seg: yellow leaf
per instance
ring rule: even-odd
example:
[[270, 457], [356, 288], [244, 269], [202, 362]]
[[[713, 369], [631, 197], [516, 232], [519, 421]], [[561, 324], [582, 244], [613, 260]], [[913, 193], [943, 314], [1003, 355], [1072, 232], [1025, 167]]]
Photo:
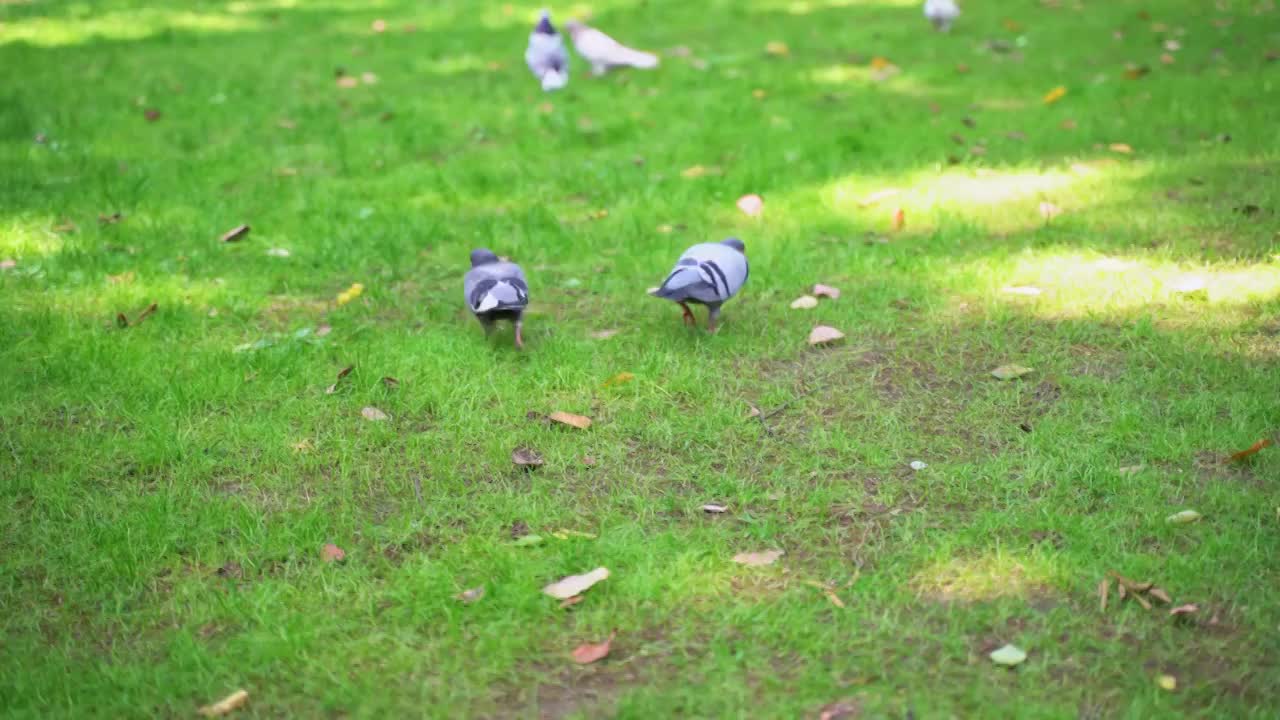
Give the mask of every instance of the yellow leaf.
[[1109, 149], [1114, 152], [1122, 154], [1130, 154], [1134, 151], [1131, 146], [1125, 143], [1113, 143], [1109, 145]]
[[1054, 88], [1045, 95], [1043, 99], [1044, 104], [1052, 104], [1060, 100], [1067, 94], [1067, 90], [1065, 86], [1059, 86]]
[[893, 65], [893, 63], [886, 58], [880, 56], [876, 56], [871, 59], [870, 64], [871, 68], [877, 70], [881, 70]]
[[635, 378], [634, 374], [627, 372], [621, 372], [605, 381], [604, 385], [605, 387], [623, 384], [629, 382]]
[[360, 283], [353, 283], [348, 289], [340, 293], [337, 297], [337, 304], [340, 306], [344, 305], [357, 298], [363, 293], [364, 286]]
[[685, 178], [692, 179], [701, 177], [707, 174], [707, 169], [701, 165], [694, 165], [682, 171], [681, 176]]
[[779, 41], [771, 41], [766, 44], [765, 50], [767, 54], [780, 57], [789, 55], [790, 51], [788, 46], [786, 43]]
[[1175, 677], [1171, 675], [1164, 674], [1159, 676], [1157, 679], [1158, 686], [1167, 691], [1175, 691], [1177, 686], [1177, 681]]

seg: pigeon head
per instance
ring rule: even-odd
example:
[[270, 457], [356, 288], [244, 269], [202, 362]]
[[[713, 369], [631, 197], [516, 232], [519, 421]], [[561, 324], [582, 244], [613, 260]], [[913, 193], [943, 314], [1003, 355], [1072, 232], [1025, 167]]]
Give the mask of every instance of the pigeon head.
[[745, 254], [745, 245], [741, 240], [735, 237], [731, 237], [721, 241], [721, 244], [725, 245]]
[[551, 35], [557, 34], [550, 20], [550, 15], [548, 11], [544, 9], [540, 13], [539, 21], [535, 29], [535, 33]]
[[499, 262], [499, 258], [491, 251], [485, 248], [479, 248], [472, 251], [470, 255], [471, 266], [474, 267]]

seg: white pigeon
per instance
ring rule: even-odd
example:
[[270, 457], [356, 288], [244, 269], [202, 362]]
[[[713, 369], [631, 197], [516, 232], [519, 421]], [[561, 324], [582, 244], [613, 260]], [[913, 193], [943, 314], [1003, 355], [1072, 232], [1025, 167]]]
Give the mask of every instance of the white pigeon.
[[525, 56], [526, 62], [530, 70], [540, 81], [543, 91], [552, 91], [565, 87], [568, 82], [568, 54], [565, 48], [562, 37], [555, 29], [550, 20], [549, 12], [545, 9], [540, 12], [539, 22], [530, 36]]
[[591, 64], [593, 75], [602, 75], [611, 68], [627, 66], [644, 69], [655, 68], [660, 62], [656, 55], [627, 47], [600, 31], [576, 21], [569, 21], [564, 25], [571, 36], [576, 52]]
[[721, 305], [735, 295], [746, 282], [749, 272], [744, 243], [739, 238], [731, 237], [717, 243], [700, 243], [687, 249], [659, 288], [650, 293], [657, 297], [674, 301], [682, 307], [684, 322], [691, 325], [696, 321], [687, 303], [703, 304], [709, 308], [708, 331], [715, 333]]
[[949, 31], [953, 22], [960, 16], [960, 10], [954, 0], [925, 0], [923, 11], [925, 16], [933, 25], [936, 30], [945, 32]]

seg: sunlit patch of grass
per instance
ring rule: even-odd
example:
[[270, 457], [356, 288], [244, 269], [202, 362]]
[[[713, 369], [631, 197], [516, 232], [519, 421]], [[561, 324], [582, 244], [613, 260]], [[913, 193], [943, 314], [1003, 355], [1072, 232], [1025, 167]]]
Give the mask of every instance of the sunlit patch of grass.
[[0, 35], [0, 46], [22, 42], [42, 47], [64, 47], [84, 44], [96, 38], [121, 41], [144, 39], [166, 31], [186, 31], [200, 33], [226, 33], [255, 30], [261, 27], [261, 23], [253, 18], [236, 15], [208, 13], [172, 9], [150, 8], [129, 9], [61, 18], [39, 17], [9, 21]]
[[1001, 598], [1029, 598], [1048, 594], [1052, 588], [1065, 580], [1062, 573], [1049, 561], [1041, 557], [1017, 557], [1010, 553], [997, 550], [986, 554], [972, 557], [956, 557], [939, 560], [917, 572], [910, 581], [911, 587], [917, 592], [940, 600], [985, 601]]

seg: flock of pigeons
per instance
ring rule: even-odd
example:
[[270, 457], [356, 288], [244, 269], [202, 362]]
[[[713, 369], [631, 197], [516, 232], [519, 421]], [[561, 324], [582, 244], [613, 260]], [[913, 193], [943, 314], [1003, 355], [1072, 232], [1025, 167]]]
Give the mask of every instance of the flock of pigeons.
[[[734, 296], [746, 282], [749, 272], [744, 243], [735, 237], [716, 243], [699, 243], [686, 250], [661, 285], [650, 294], [675, 302], [682, 307], [684, 323], [691, 325], [695, 322], [690, 303], [708, 307], [708, 331], [715, 332], [722, 304]], [[500, 319], [513, 322], [515, 346], [523, 349], [522, 319], [529, 302], [529, 290], [525, 274], [518, 264], [499, 257], [490, 250], [482, 248], [471, 252], [471, 267], [464, 279], [465, 302], [489, 336]], [[591, 65], [593, 76], [617, 67], [654, 68], [660, 63], [656, 55], [627, 47], [599, 30], [573, 20], [565, 24], [578, 54]], [[562, 38], [551, 21], [549, 11], [543, 10], [529, 40], [525, 56], [526, 64], [546, 92], [566, 87], [569, 77], [569, 56]], [[954, 0], [924, 0], [924, 16], [940, 31], [947, 31], [961, 13]]]

